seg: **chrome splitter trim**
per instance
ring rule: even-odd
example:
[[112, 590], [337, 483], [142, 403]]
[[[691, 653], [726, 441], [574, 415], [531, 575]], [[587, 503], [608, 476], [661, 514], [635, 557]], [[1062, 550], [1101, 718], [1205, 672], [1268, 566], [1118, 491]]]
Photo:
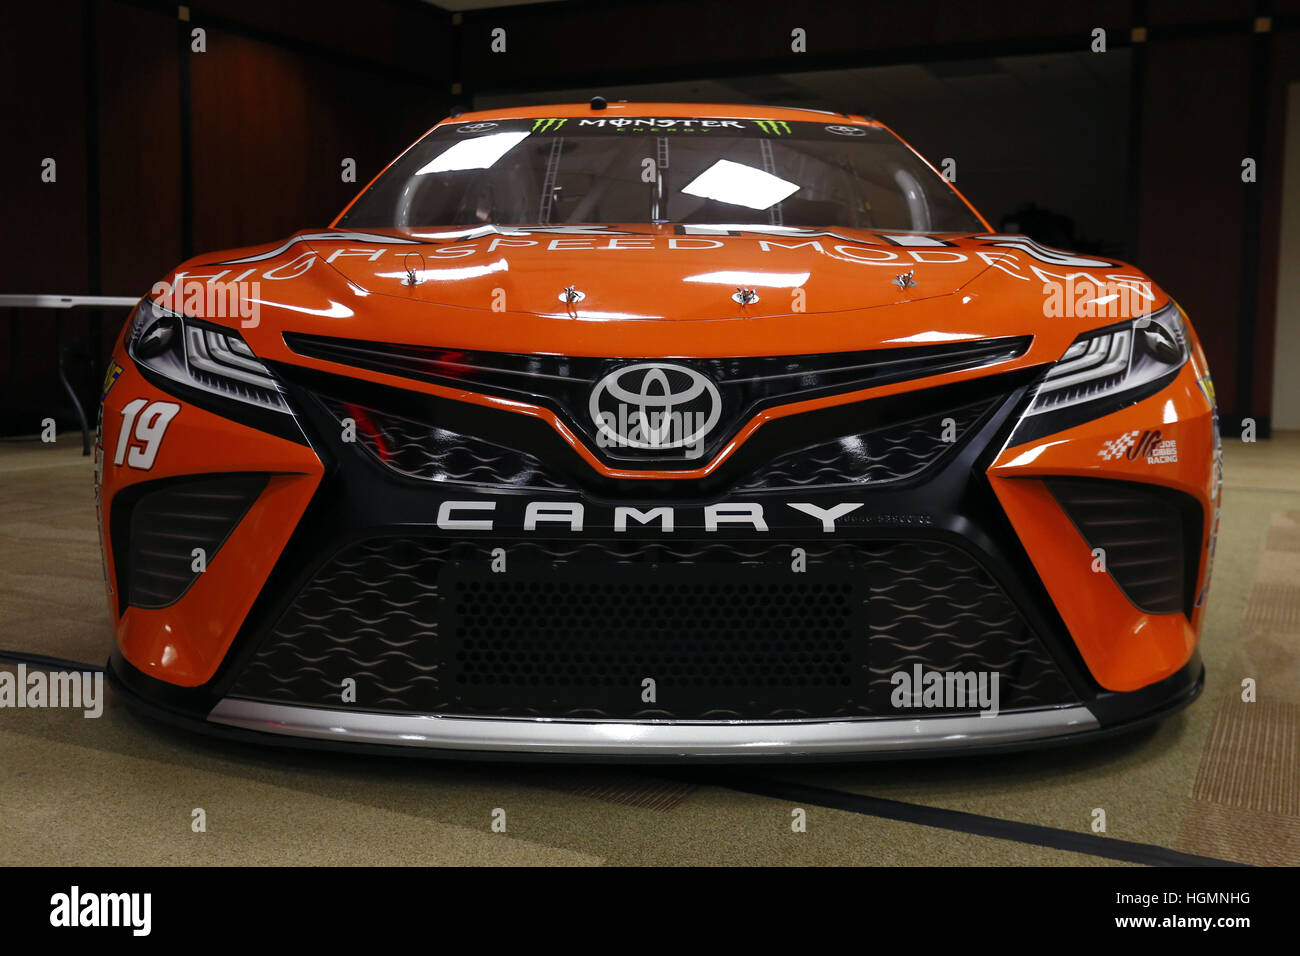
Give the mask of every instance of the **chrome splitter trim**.
[[986, 717], [971, 715], [913, 719], [803, 720], [761, 722], [641, 721], [456, 717], [335, 710], [226, 697], [208, 714], [213, 723], [268, 733], [357, 744], [375, 744], [447, 750], [614, 756], [697, 756], [701, 757], [815, 755], [947, 750], [1047, 738], [1098, 729], [1099, 723], [1086, 706], [1003, 713]]

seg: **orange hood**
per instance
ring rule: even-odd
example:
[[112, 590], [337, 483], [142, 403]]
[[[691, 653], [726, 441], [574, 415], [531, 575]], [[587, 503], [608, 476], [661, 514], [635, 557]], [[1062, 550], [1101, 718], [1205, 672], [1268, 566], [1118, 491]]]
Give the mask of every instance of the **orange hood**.
[[[260, 356], [290, 359], [279, 333], [293, 331], [349, 338], [495, 351], [655, 357], [829, 352], [1029, 334], [1036, 336], [1026, 362], [1055, 361], [1079, 332], [1115, 321], [1106, 317], [1048, 317], [1043, 283], [1083, 278], [1143, 286], [1156, 309], [1168, 298], [1132, 266], [1047, 249], [1019, 236], [902, 235], [854, 230], [630, 225], [561, 227], [456, 227], [358, 232], [338, 229], [300, 233], [281, 243], [205, 256], [185, 264], [168, 281], [236, 283], [240, 294], [257, 306], [258, 320], [240, 331]], [[239, 325], [198, 305], [185, 310], [195, 317]], [[733, 298], [739, 288], [753, 289], [759, 300], [742, 305]], [[572, 285], [582, 298], [566, 303], [562, 293]]]

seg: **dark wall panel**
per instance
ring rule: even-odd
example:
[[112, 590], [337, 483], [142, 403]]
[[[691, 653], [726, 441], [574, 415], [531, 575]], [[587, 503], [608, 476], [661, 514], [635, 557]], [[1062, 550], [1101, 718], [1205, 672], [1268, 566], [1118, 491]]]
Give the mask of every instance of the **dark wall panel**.
[[[28, 37], [30, 42], [5, 41], [0, 62], [0, 114], [3, 118], [4, 146], [0, 151], [0, 199], [4, 207], [5, 227], [0, 233], [0, 293], [53, 292], [88, 293], [87, 196], [85, 25], [82, 3], [72, 0], [52, 0], [44, 3], [5, 6], [3, 30], [7, 37]], [[41, 182], [41, 162], [46, 156], [56, 161], [57, 182]]]
[[[1141, 183], [1138, 264], [1178, 299], [1195, 323], [1210, 363], [1221, 405], [1228, 414], [1236, 412], [1237, 350], [1240, 303], [1243, 194], [1240, 163], [1247, 154], [1247, 116], [1244, 109], [1249, 85], [1251, 37], [1245, 35], [1168, 39], [1149, 44], [1140, 149]], [[1189, 69], [1189, 64], [1203, 64], [1203, 69]]]
[[[454, 39], [448, 13], [410, 0], [356, 4], [341, 0], [289, 0], [278, 4], [217, 0], [192, 8], [192, 22], [181, 24], [175, 5], [150, 0], [46, 0], [6, 6], [0, 36], [0, 115], [5, 145], [0, 151], [0, 197], [8, 224], [0, 234], [0, 293], [48, 293], [138, 296], [185, 257], [185, 135], [186, 71], [193, 68], [194, 249], [212, 248], [273, 238], [301, 227], [325, 225], [382, 164], [446, 112]], [[69, 378], [92, 418], [105, 354], [126, 315], [125, 309], [55, 311], [0, 309], [0, 434], [35, 433], [43, 416], [75, 425], [72, 407], [58, 377], [57, 327]], [[208, 53], [191, 53], [183, 40], [197, 26], [208, 30]], [[358, 159], [358, 184], [342, 184], [339, 173], [343, 155]], [[57, 160], [57, 182], [41, 183], [41, 159]]]
[[[363, 186], [409, 142], [445, 115], [446, 100], [429, 85], [389, 76], [216, 29], [208, 31], [207, 53], [191, 55], [193, 127], [194, 251], [209, 251], [275, 240], [301, 228], [325, 227]], [[344, 157], [357, 160], [357, 183], [345, 183], [340, 179]]]
[[[1256, 354], [1271, 355], [1276, 338], [1277, 322], [1283, 319], [1278, 314], [1278, 291], [1279, 269], [1300, 270], [1300, 263], [1279, 261], [1282, 227], [1283, 178], [1288, 88], [1290, 84], [1300, 81], [1300, 31], [1293, 30], [1270, 37], [1271, 48], [1269, 54], [1270, 72], [1264, 150], [1259, 158], [1260, 172], [1259, 182], [1261, 209], [1260, 238], [1261, 259], [1258, 284], [1259, 322], [1256, 338]], [[1274, 376], [1287, 374], [1289, 370], [1279, 370], [1269, 361], [1257, 362], [1258, 371], [1252, 389], [1251, 406], [1258, 409], [1269, 408], [1272, 401]]]
[[[89, 293], [91, 288], [92, 268], [87, 226], [87, 184], [90, 165], [86, 134], [86, 68], [87, 24], [82, 3], [75, 0], [52, 0], [48, 3], [7, 6], [4, 13], [4, 36], [29, 38], [28, 42], [5, 42], [0, 60], [0, 112], [4, 141], [0, 153], [0, 207], [4, 208], [5, 226], [0, 232], [0, 293]], [[62, 417], [64, 404], [56, 373], [56, 325], [65, 324], [69, 333], [87, 332], [87, 320], [63, 317], [49, 310], [0, 308], [0, 433], [37, 432], [44, 416]], [[41, 181], [42, 160], [48, 157], [56, 161], [56, 182]]]
[[179, 25], [174, 16], [109, 0], [98, 0], [98, 67], [100, 167], [99, 188], [102, 284], [105, 295], [139, 296], [182, 258], [179, 62]]
[[245, 31], [263, 35], [267, 39], [314, 46], [340, 55], [384, 65], [385, 69], [426, 77], [442, 86], [451, 49], [450, 14], [420, 0], [397, 0], [393, 2], [358, 2], [351, 0], [240, 0], [209, 0], [194, 9], [194, 25], [212, 23], [220, 28], [237, 25]]
[[[611, 83], [649, 81], [654, 74], [679, 78], [720, 75], [730, 71], [751, 72], [754, 63], [766, 63], [781, 72], [841, 66], [862, 66], [903, 59], [923, 60], [950, 47], [971, 53], [1034, 49], [1041, 41], [1065, 38], [1086, 48], [1093, 27], [1123, 28], [1130, 21], [1128, 0], [1099, 0], [1093, 3], [1027, 3], [1022, 0], [982, 0], [978, 3], [956, 3], [943, 0], [865, 0], [850, 4], [819, 0], [792, 5], [786, 0], [750, 0], [742, 5], [675, 0], [619, 5], [595, 3], [540, 4], [468, 13], [462, 39], [463, 77], [473, 91], [580, 85], [575, 80]], [[807, 53], [791, 52], [792, 29], [806, 30]], [[491, 52], [492, 30], [506, 29], [506, 53]]]

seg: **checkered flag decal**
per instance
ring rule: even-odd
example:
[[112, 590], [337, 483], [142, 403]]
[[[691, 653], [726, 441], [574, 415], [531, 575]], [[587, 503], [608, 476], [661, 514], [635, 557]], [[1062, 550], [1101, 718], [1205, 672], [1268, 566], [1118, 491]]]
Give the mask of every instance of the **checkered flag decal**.
[[1107, 461], [1121, 458], [1134, 445], [1141, 430], [1134, 430], [1120, 436], [1116, 439], [1104, 442], [1102, 450], [1097, 454]]

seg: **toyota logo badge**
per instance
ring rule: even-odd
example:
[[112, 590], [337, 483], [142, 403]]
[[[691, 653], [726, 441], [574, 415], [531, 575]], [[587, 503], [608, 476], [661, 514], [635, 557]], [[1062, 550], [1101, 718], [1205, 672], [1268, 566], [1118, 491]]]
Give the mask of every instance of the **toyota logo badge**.
[[601, 378], [590, 393], [589, 408], [600, 446], [655, 451], [681, 450], [686, 459], [703, 456], [705, 438], [719, 421], [722, 409], [721, 397], [715, 384], [695, 370], [682, 365], [648, 362], [619, 367]]

